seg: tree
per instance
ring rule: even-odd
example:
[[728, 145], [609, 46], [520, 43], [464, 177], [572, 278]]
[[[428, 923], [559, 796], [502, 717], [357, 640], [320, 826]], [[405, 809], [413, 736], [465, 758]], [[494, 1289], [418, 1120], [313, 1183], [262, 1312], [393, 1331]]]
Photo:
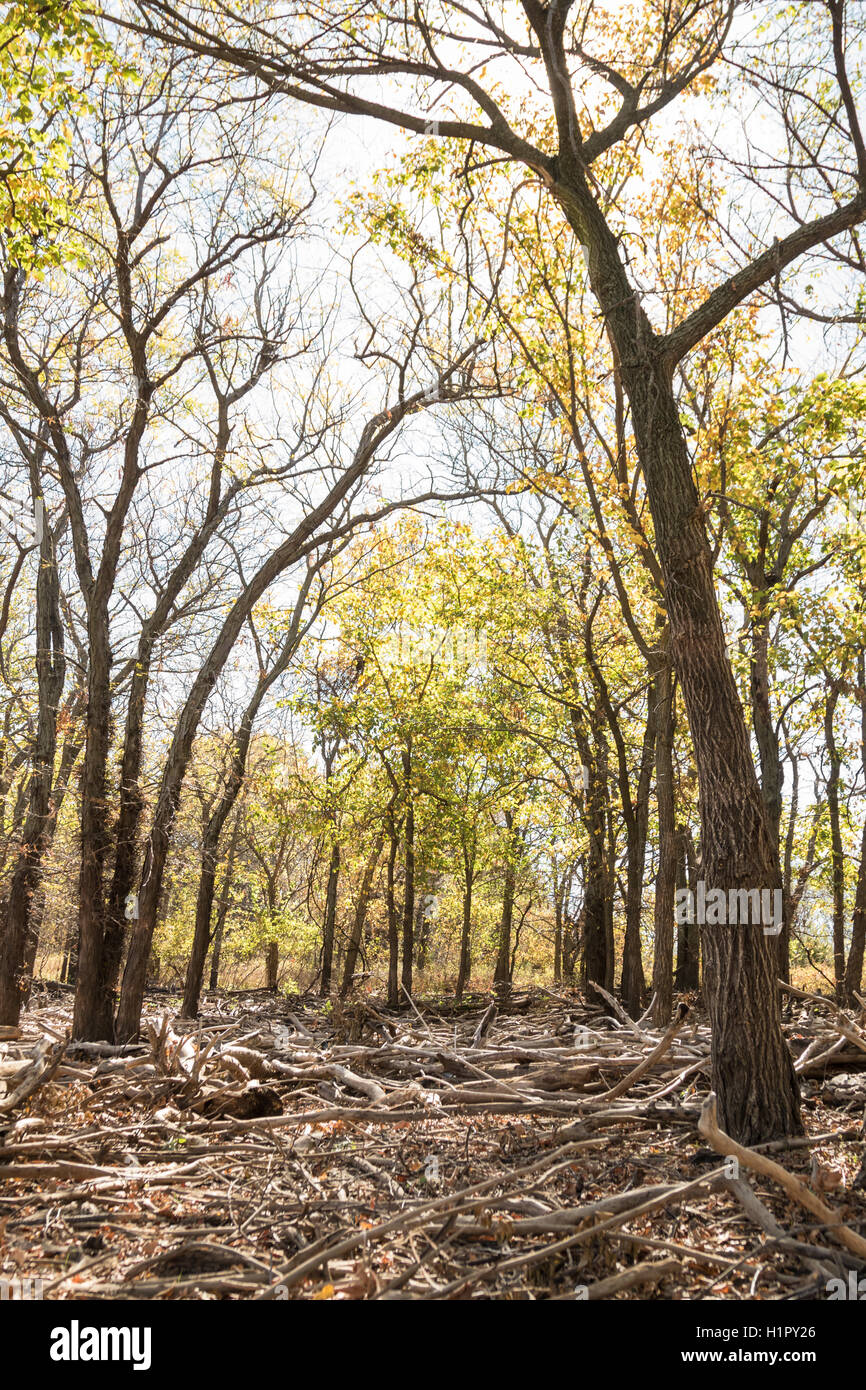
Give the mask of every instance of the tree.
[[[835, 85], [831, 113], [818, 138], [840, 137], [843, 172], [828, 192], [829, 210], [813, 215], [815, 189], [807, 162], [802, 187], [810, 209], [768, 246], [728, 273], [702, 303], [665, 332], [656, 331], [628, 270], [623, 241], [627, 213], [605, 189], [605, 162], [685, 93], [705, 85], [730, 40], [737, 6], [720, 0], [683, 13], [649, 2], [605, 50], [601, 26], [612, 22], [573, 0], [521, 0], [522, 22], [496, 21], [484, 8], [453, 4], [395, 5], [385, 14], [372, 2], [334, 12], [305, 4], [276, 21], [264, 4], [252, 23], [219, 6], [220, 24], [210, 23], [210, 13], [177, 8], [164, 0], [142, 0], [138, 10], [151, 30], [195, 52], [221, 57], [256, 81], [320, 108], [370, 116], [414, 133], [473, 144], [522, 166], [542, 181], [585, 250], [590, 280], [622, 372], [652, 513], [670, 626], [671, 653], [687, 709], [699, 777], [705, 875], [713, 888], [775, 887], [781, 875], [725, 642], [712, 571], [712, 559], [672, 382], [677, 366], [723, 318], [809, 252], [866, 220], [866, 149], [846, 61], [846, 23], [853, 23], [843, 0], [828, 0], [825, 30], [816, 34], [810, 12], [796, 41], [822, 44]], [[782, 1038], [775, 982], [775, 948], [758, 930], [725, 927], [704, 932], [706, 992], [713, 1029], [712, 1061], [721, 1125], [743, 1142], [759, 1142], [800, 1130], [799, 1099], [793, 1068]], [[549, 110], [511, 117], [503, 85], [483, 76], [516, 65], [522, 93], [528, 91], [524, 70], [547, 83]], [[359, 92], [367, 78], [413, 83], [419, 105], [392, 105]], [[792, 131], [808, 145], [811, 131]], [[785, 93], [785, 112], [796, 107]]]

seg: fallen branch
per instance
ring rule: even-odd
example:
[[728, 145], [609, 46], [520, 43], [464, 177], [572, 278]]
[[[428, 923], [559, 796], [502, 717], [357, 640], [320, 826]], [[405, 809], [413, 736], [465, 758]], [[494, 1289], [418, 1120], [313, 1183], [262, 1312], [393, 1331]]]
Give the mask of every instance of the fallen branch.
[[845, 1224], [840, 1214], [829, 1207], [798, 1179], [779, 1164], [764, 1155], [739, 1144], [719, 1128], [717, 1121], [717, 1098], [711, 1091], [703, 1105], [699, 1122], [699, 1132], [719, 1154], [735, 1158], [748, 1169], [778, 1182], [792, 1200], [803, 1206], [819, 1219], [846, 1248], [860, 1257], [866, 1257], [866, 1240]]
[[0, 1101], [0, 1114], [6, 1114], [29, 1099], [35, 1092], [53, 1076], [59, 1065], [66, 1047], [66, 1039], [53, 1046], [44, 1039], [38, 1043], [33, 1056], [17, 1076], [17, 1083], [12, 1091]]
[[685, 1004], [680, 1002], [675, 1020], [652, 1052], [632, 1071], [612, 1088], [597, 1099], [603, 1103], [621, 1096], [661, 1058], [668, 1051], [689, 1013], [689, 1007]]

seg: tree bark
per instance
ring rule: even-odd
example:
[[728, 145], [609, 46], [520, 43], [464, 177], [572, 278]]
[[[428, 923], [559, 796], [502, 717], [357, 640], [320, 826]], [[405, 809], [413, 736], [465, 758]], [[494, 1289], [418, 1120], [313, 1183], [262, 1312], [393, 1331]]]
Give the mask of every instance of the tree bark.
[[364, 868], [347, 948], [342, 981], [340, 989], [340, 997], [345, 999], [351, 990], [362, 942], [364, 927], [371, 898], [376, 871], [380, 859], [384, 841], [384, 833], [380, 832], [377, 836]]
[[[678, 924], [677, 939], [676, 988], [681, 991], [696, 991], [699, 987], [699, 929], [696, 923], [686, 921]], [[694, 895], [696, 883], [696, 874], [690, 871], [692, 854], [690, 835], [686, 826], [679, 826], [676, 833], [676, 888], [690, 889]]]
[[386, 874], [386, 904], [388, 927], [389, 961], [388, 976], [388, 1003], [390, 1008], [397, 1008], [399, 1004], [399, 932], [395, 890], [396, 862], [399, 845], [399, 838], [393, 815], [389, 814], [387, 828], [389, 843], [389, 851]]
[[839, 688], [836, 684], [828, 694], [825, 705], [824, 725], [825, 743], [830, 763], [826, 791], [830, 825], [831, 847], [830, 855], [832, 900], [833, 904], [832, 929], [835, 991], [837, 1002], [842, 1003], [845, 995], [844, 882], [844, 851], [841, 827], [839, 796], [841, 769], [841, 757], [836, 744], [834, 725], [835, 713], [839, 695]]
[[[337, 895], [339, 882], [341, 857], [339, 843], [335, 837], [330, 850], [323, 935], [320, 981], [320, 997], [325, 998], [330, 996], [336, 931]], [[332, 833], [336, 837], [336, 826], [332, 826]]]
[[511, 938], [516, 885], [516, 868], [515, 857], [516, 847], [514, 831], [514, 814], [510, 809], [504, 812], [507, 830], [506, 853], [504, 868], [502, 908], [500, 922], [497, 958], [494, 973], [494, 983], [503, 986], [510, 984], [511, 976]]
[[405, 843], [401, 984], [406, 993], [412, 995], [414, 938], [415, 885], [415, 821], [412, 779], [412, 751], [411, 744], [401, 753], [404, 782], [404, 791], [406, 808], [404, 837]]
[[476, 846], [473, 840], [470, 847], [464, 839], [462, 847], [464, 870], [464, 879], [462, 899], [462, 915], [459, 962], [455, 993], [457, 1000], [461, 999], [471, 976], [471, 934], [473, 889], [475, 877]]
[[674, 912], [677, 866], [677, 844], [673, 774], [674, 708], [674, 687], [671, 666], [666, 654], [656, 675], [653, 696], [657, 710], [656, 785], [659, 837], [659, 862], [655, 887], [654, 928], [654, 949], [652, 987], [655, 998], [653, 1020], [657, 1028], [665, 1028], [670, 1021], [673, 1007], [673, 958]]
[[[38, 693], [37, 728], [30, 761], [29, 804], [5, 910], [5, 921], [0, 942], [0, 1023], [15, 1026], [19, 1020], [25, 984], [22, 974], [28, 958], [35, 959], [35, 943], [31, 941], [33, 910], [42, 884], [44, 856], [50, 842], [53, 819], [52, 788], [56, 742], [58, 708], [65, 681], [64, 633], [60, 611], [60, 593], [52, 532], [44, 519], [40, 546], [36, 590], [36, 662]], [[36, 488], [33, 495], [41, 502], [41, 495]]]
[[[569, 160], [560, 181], [565, 213], [587, 249], [590, 279], [619, 357], [654, 526], [656, 547], [663, 573], [673, 662], [684, 696], [698, 771], [704, 864], [708, 889], [780, 889], [779, 864], [752, 758], [747, 727], [729, 659], [713, 580], [712, 557], [672, 383], [677, 351], [653, 333], [639, 297], [626, 276], [615, 239], [589, 189], [578, 161]], [[712, 1030], [712, 1084], [718, 1096], [721, 1126], [742, 1143], [751, 1144], [802, 1131], [799, 1088], [782, 1030], [776, 977], [777, 947], [758, 924], [703, 927], [705, 993]]]
[[[862, 991], [862, 978], [866, 940], [866, 819], [861, 836], [860, 855], [852, 926], [852, 934], [845, 974], [844, 985], [845, 1002], [850, 1005], [856, 1004], [855, 994]], [[861, 764], [866, 777], [866, 657], [861, 649], [858, 659], [857, 674], [861, 719]]]

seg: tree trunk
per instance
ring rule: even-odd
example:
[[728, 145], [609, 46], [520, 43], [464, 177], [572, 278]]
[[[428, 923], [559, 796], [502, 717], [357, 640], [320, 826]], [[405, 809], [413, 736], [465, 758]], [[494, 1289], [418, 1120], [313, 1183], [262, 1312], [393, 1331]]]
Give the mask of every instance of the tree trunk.
[[219, 988], [219, 973], [224, 936], [230, 900], [230, 881], [227, 865], [227, 870], [217, 914], [217, 919], [213, 934], [213, 943], [209, 976], [209, 988], [212, 992]]
[[[678, 924], [677, 939], [676, 988], [681, 991], [696, 991], [699, 986], [699, 929], [697, 923], [686, 921]], [[694, 896], [696, 875], [690, 872], [690, 838], [688, 830], [684, 825], [677, 828], [676, 841], [677, 845], [675, 871], [677, 889], [690, 889]]]
[[824, 729], [826, 746], [830, 764], [826, 790], [831, 836], [831, 878], [833, 907], [832, 928], [835, 991], [837, 1002], [842, 1003], [845, 995], [844, 882], [844, 851], [841, 827], [839, 796], [841, 769], [841, 758], [835, 741], [834, 718], [840, 689], [836, 685], [828, 695], [825, 706]]
[[396, 861], [399, 845], [398, 833], [392, 817], [389, 817], [388, 825], [389, 847], [386, 876], [386, 902], [388, 925], [389, 959], [388, 980], [388, 1003], [391, 1008], [397, 1008], [399, 1004], [399, 932], [395, 890]]
[[277, 993], [278, 983], [279, 949], [277, 941], [268, 942], [266, 954], [266, 988], [273, 993]]
[[509, 985], [511, 978], [511, 938], [516, 882], [514, 815], [510, 809], [504, 812], [508, 832], [504, 875], [502, 909], [500, 923], [497, 959], [494, 974], [494, 983], [503, 986]]
[[[212, 940], [211, 924], [218, 860], [219, 841], [225, 818], [214, 813], [209, 819], [203, 835], [200, 876], [197, 897], [193, 943], [186, 973], [184, 993], [180, 1016], [189, 1019], [197, 1018], [207, 952]], [[229, 888], [240, 830], [240, 812], [235, 820], [226, 863], [225, 897]]]
[[605, 785], [593, 766], [590, 770], [590, 784], [587, 797], [586, 820], [588, 835], [588, 851], [585, 859], [584, 880], [583, 982], [586, 988], [592, 981], [606, 987], [610, 969], [608, 942], [606, 899], [608, 891], [608, 877], [606, 863], [606, 825], [604, 813]]
[[406, 993], [411, 996], [412, 988], [414, 938], [415, 882], [415, 825], [412, 782], [412, 751], [411, 746], [402, 752], [402, 758], [406, 803], [405, 836], [405, 866], [403, 920], [402, 963], [401, 984]]
[[[569, 155], [560, 175], [564, 211], [586, 249], [590, 280], [618, 356], [653, 521], [656, 548], [663, 574], [673, 663], [684, 696], [698, 771], [704, 861], [707, 889], [780, 889], [779, 864], [752, 758], [747, 727], [728, 655], [713, 578], [712, 557], [673, 386], [674, 358], [664, 338], [656, 336], [623, 267], [615, 237], [591, 193], [579, 162]], [[783, 1033], [776, 980], [777, 946], [757, 925], [703, 928], [705, 992], [712, 1030], [712, 1085], [717, 1094], [720, 1126], [742, 1143], [759, 1143], [802, 1131], [799, 1088]]]
[[563, 913], [563, 901], [564, 887], [557, 883], [554, 889], [554, 983], [559, 984], [562, 980]]
[[[22, 974], [28, 958], [35, 959], [35, 943], [31, 939], [33, 911], [42, 882], [44, 857], [50, 841], [53, 822], [52, 792], [58, 708], [65, 681], [65, 662], [59, 586], [52, 535], [47, 520], [43, 520], [36, 589], [36, 662], [38, 693], [37, 729], [31, 757], [28, 809], [5, 910], [5, 921], [0, 944], [0, 1023], [15, 1026], [19, 1020], [24, 984]], [[34, 496], [42, 503], [34, 481]]]
[[621, 982], [621, 995], [624, 1008], [635, 1018], [643, 1006], [646, 987], [643, 967], [641, 929], [651, 773], [657, 737], [657, 715], [654, 690], [651, 686], [647, 692], [647, 717], [637, 787], [632, 801], [626, 772], [621, 790], [622, 803], [626, 821], [627, 845], [626, 917]]
[[[319, 997], [326, 998], [330, 995], [336, 930], [337, 896], [340, 872], [340, 846], [335, 838], [330, 852], [323, 937], [322, 956]], [[336, 826], [332, 826], [332, 832], [336, 837]]]
[[474, 843], [470, 849], [464, 842], [463, 849], [464, 875], [460, 953], [455, 993], [457, 1000], [461, 999], [471, 976], [471, 934], [473, 887], [475, 876], [475, 863], [476, 853]]
[[[845, 1002], [850, 1005], [856, 1004], [855, 993], [861, 993], [864, 956], [866, 945], [866, 819], [861, 836], [860, 855], [852, 927], [852, 934], [844, 981]], [[861, 718], [861, 765], [866, 776], [866, 657], [861, 649], [858, 659], [857, 679], [858, 683]]]
[[656, 675], [654, 690], [657, 711], [656, 784], [659, 836], [659, 863], [655, 887], [654, 928], [654, 950], [652, 987], [655, 998], [653, 1021], [657, 1028], [666, 1028], [670, 1021], [673, 1005], [673, 955], [674, 911], [677, 865], [677, 844], [673, 777], [674, 703], [674, 687], [670, 662], [665, 658]]
[[340, 997], [345, 999], [351, 990], [363, 936], [363, 932], [371, 897], [376, 870], [378, 866], [384, 841], [384, 833], [379, 833], [364, 868], [347, 948], [343, 976], [340, 991]]
[[89, 676], [84, 762], [82, 771], [80, 832], [81, 858], [78, 886], [79, 909], [78, 926], [78, 966], [72, 1028], [73, 1038], [96, 1041], [111, 1039], [114, 1001], [112, 976], [103, 950], [106, 924], [104, 893], [104, 867], [109, 844], [107, 805], [107, 769], [111, 736], [111, 695], [110, 686], [111, 656], [108, 640], [108, 602], [91, 602], [88, 617]]

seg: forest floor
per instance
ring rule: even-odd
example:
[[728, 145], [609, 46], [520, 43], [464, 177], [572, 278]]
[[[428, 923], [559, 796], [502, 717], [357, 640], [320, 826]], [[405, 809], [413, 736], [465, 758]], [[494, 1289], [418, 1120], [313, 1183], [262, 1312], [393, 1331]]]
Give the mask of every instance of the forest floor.
[[0, 1285], [14, 1289], [33, 1279], [38, 1296], [50, 1299], [810, 1299], [827, 1297], [828, 1280], [866, 1276], [866, 1012], [841, 1014], [828, 999], [788, 998], [785, 1028], [802, 1080], [807, 1139], [747, 1151], [736, 1177], [708, 1108], [697, 1130], [708, 1087], [709, 1030], [698, 1006], [663, 1034], [626, 1018], [613, 1000], [533, 988], [492, 1009], [488, 996], [416, 1001], [398, 1014], [362, 997], [343, 1005], [256, 992], [207, 996], [196, 1024], [177, 1019], [166, 996], [148, 995], [144, 1044], [122, 1048], [70, 1043], [71, 997], [59, 986], [37, 986], [19, 1031], [0, 1029]]

